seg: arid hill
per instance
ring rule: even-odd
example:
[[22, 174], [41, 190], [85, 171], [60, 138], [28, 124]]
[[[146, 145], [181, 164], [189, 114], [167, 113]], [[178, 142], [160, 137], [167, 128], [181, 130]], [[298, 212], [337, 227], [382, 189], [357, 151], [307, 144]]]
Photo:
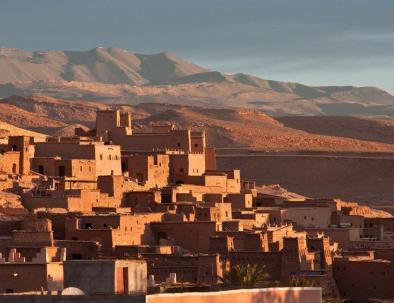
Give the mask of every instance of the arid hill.
[[136, 54], [126, 50], [115, 48], [97, 48], [87, 51], [44, 51], [30, 52], [16, 49], [0, 48], [0, 97], [7, 97], [13, 95], [45, 95], [60, 99], [97, 101], [105, 103], [120, 103], [134, 105], [141, 103], [168, 103], [182, 105], [192, 105], [216, 108], [225, 108], [244, 107], [255, 108], [274, 116], [303, 115], [365, 115], [394, 117], [394, 97], [384, 91], [374, 87], [355, 87], [351, 86], [335, 87], [312, 87], [296, 83], [267, 80], [244, 74], [228, 75], [201, 67], [168, 53], [163, 53], [150, 55]]
[[223, 148], [244, 148], [263, 151], [307, 151], [394, 152], [394, 147], [390, 133], [394, 133], [394, 125], [383, 120], [345, 117], [315, 117], [316, 121], [311, 121], [311, 117], [294, 117], [273, 118], [257, 110], [251, 109], [221, 109], [164, 104], [140, 104], [135, 106], [125, 105], [112, 106], [107, 104], [91, 102], [61, 100], [48, 97], [33, 97], [29, 98], [15, 96], [0, 100], [0, 120], [28, 129], [51, 135], [61, 136], [73, 134], [75, 127], [86, 127], [90, 128], [94, 126], [96, 109], [117, 108], [132, 112], [136, 132], [154, 123], [174, 122], [180, 127], [189, 127], [201, 129], [205, 129], [207, 133], [208, 143]]
[[38, 140], [42, 140], [47, 136], [41, 133], [35, 132], [20, 128], [5, 122], [0, 121], [0, 143], [2, 144], [7, 143], [8, 137], [9, 136], [23, 136], [21, 135], [27, 136], [31, 136], [37, 138]]

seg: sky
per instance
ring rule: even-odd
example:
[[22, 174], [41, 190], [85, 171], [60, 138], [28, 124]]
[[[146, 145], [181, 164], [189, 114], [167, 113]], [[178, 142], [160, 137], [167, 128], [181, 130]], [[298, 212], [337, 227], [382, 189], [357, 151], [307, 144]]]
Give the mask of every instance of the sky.
[[269, 79], [298, 82], [310, 85], [340, 85], [377, 86], [394, 94], [394, 0], [143, 0], [139, 1], [129, 0], [0, 0], [0, 47], [11, 47], [29, 50], [86, 50], [99, 46], [124, 48], [139, 53], [155, 53], [168, 51], [204, 67], [228, 73], [246, 73]]

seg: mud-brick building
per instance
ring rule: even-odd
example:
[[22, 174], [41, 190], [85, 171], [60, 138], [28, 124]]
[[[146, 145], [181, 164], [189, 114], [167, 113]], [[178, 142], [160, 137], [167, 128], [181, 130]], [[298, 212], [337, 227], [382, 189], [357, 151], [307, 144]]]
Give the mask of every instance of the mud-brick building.
[[[82, 170], [77, 174], [84, 179], [92, 175], [96, 177], [110, 175], [122, 175], [121, 162], [120, 146], [116, 145], [106, 144], [102, 141], [95, 141], [89, 138], [77, 137], [63, 137], [61, 138], [49, 138], [44, 142], [35, 143], [35, 150], [33, 162], [35, 172], [42, 174], [53, 174], [60, 177], [71, 176], [77, 173], [78, 169]], [[90, 161], [81, 161], [84, 160], [93, 160], [94, 164]]]
[[63, 262], [65, 259], [66, 254], [64, 249], [59, 249], [55, 247], [43, 247], [33, 258], [29, 259], [25, 257], [16, 249], [11, 249], [7, 258], [0, 256], [0, 293], [42, 292], [40, 290], [49, 291], [61, 291], [63, 288]]
[[64, 262], [64, 287], [75, 287], [80, 289], [86, 294], [93, 295], [102, 294], [100, 295], [142, 293], [146, 293], [147, 285], [147, 266], [145, 261], [141, 260], [72, 260]]

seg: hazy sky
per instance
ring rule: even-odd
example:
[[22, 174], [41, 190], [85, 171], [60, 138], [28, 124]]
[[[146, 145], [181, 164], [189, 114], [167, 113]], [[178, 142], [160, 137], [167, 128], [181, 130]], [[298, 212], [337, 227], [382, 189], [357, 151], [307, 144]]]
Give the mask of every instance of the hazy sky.
[[134, 52], [149, 53], [169, 51], [205, 67], [229, 73], [243, 72], [271, 79], [293, 81], [315, 85], [375, 85], [394, 93], [394, 0], [143, 0], [139, 1], [127, 0], [66, 0], [62, 1], [48, 0], [0, 0], [0, 46], [21, 48], [29, 50], [85, 50], [98, 46], [112, 46], [126, 48]]

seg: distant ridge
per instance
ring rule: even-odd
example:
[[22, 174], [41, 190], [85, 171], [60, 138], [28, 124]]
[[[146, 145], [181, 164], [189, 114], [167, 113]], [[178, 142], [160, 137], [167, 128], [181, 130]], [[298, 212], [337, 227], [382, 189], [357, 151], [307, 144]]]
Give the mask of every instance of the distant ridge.
[[99, 47], [86, 51], [36, 51], [32, 52], [9, 48], [0, 48], [0, 83], [7, 83], [37, 81], [67, 81], [94, 82], [106, 84], [125, 84], [134, 85], [157, 84], [168, 83], [182, 77], [194, 74], [206, 72], [208, 70], [181, 59], [170, 53], [162, 53], [150, 55], [138, 54], [119, 48], [110, 48]]
[[312, 87], [298, 83], [267, 80], [254, 76], [241, 73], [232, 75], [210, 70], [187, 61], [171, 53], [166, 52], [155, 54], [140, 54], [114, 47], [99, 47], [86, 51], [27, 51], [11, 48], [0, 48], [0, 97], [8, 97], [12, 95], [27, 96], [48, 96], [61, 99], [110, 103], [136, 104], [145, 102], [203, 106], [218, 108], [244, 107], [255, 108], [275, 116], [300, 115], [350, 115], [394, 117], [394, 97], [385, 91], [375, 87], [333, 86]]

